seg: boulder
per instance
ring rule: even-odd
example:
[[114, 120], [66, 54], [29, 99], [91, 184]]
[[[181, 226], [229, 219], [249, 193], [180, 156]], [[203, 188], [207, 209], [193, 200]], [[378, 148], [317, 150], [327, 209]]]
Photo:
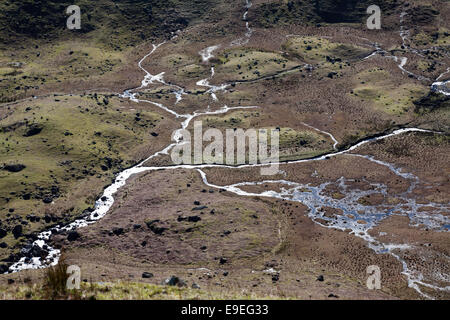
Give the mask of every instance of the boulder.
[[197, 216], [189, 216], [187, 219], [188, 222], [197, 222], [201, 220], [201, 217]]
[[22, 236], [22, 234], [23, 230], [22, 225], [17, 225], [13, 228], [12, 232], [14, 236], [16, 239]]
[[47, 256], [49, 252], [46, 250], [45, 250], [37, 245], [33, 245], [30, 251], [29, 250], [29, 255], [32, 257], [45, 257]]
[[179, 278], [175, 276], [171, 276], [171, 277], [164, 280], [163, 284], [166, 285], [172, 286], [185, 287], [186, 285], [186, 283], [182, 280]]
[[148, 228], [153, 232], [158, 235], [160, 235], [164, 233], [167, 229], [168, 228], [161, 227], [156, 224], [160, 222], [160, 220], [151, 220], [153, 221], [146, 222]]
[[279, 279], [279, 273], [276, 273], [272, 275], [272, 282], [277, 282]]
[[186, 217], [178, 216], [177, 221], [180, 222], [184, 221], [193, 222], [197, 222], [201, 220], [201, 217], [197, 216], [192, 216]]
[[26, 168], [26, 166], [22, 164], [6, 164], [5, 166], [4, 164], [3, 170], [5, 170], [9, 172], [16, 173], [21, 171]]
[[147, 278], [145, 279], [152, 278], [154, 275], [151, 273], [147, 272], [143, 272], [142, 274], [142, 278]]
[[53, 199], [53, 198], [48, 196], [43, 198], [43, 202], [46, 204], [48, 204], [52, 203]]
[[122, 228], [115, 228], [111, 231], [117, 236], [124, 234], [124, 229]]
[[8, 271], [9, 269], [6, 265], [2, 264], [0, 266], [0, 274], [2, 274]]
[[29, 128], [24, 135], [24, 137], [28, 137], [33, 136], [38, 134], [42, 131], [43, 127], [40, 125], [36, 124], [32, 124]]
[[72, 241], [74, 241], [80, 238], [80, 234], [76, 231], [72, 231], [68, 233], [67, 240]]

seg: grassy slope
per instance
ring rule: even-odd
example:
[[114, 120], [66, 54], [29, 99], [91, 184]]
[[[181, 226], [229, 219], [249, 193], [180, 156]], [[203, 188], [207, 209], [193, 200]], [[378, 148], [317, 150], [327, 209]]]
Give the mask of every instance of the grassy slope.
[[[32, 214], [43, 216], [47, 213], [56, 214], [63, 219], [68, 219], [92, 205], [103, 185], [108, 183], [114, 172], [135, 161], [130, 152], [149, 139], [150, 124], [143, 127], [135, 121], [133, 112], [123, 114], [116, 110], [119, 105], [112, 101], [107, 107], [87, 97], [75, 102], [71, 97], [68, 104], [50, 100], [43, 103], [33, 103], [27, 112], [25, 104], [13, 109], [13, 113], [0, 123], [3, 129], [17, 123], [25, 123], [12, 131], [4, 130], [0, 135], [2, 153], [0, 163], [14, 164], [21, 163], [27, 166], [23, 171], [16, 173], [0, 171], [1, 188], [0, 209], [2, 214], [9, 215], [3, 226], [9, 231], [27, 215]], [[158, 2], [152, 8], [152, 15], [147, 15], [149, 8], [143, 1], [98, 1], [95, 8], [90, 4], [79, 1], [82, 8], [86, 29], [75, 33], [55, 27], [66, 21], [56, 16], [67, 3], [46, 9], [55, 11], [43, 12], [41, 17], [27, 16], [17, 4], [11, 5], [16, 11], [6, 9], [1, 11], [27, 17], [20, 23], [30, 24], [25, 28], [12, 28], [13, 24], [3, 22], [0, 32], [7, 32], [9, 36], [3, 38], [15, 40], [2, 46], [19, 46], [12, 57], [9, 52], [3, 51], [0, 57], [0, 92], [7, 100], [38, 82], [51, 82], [57, 84], [70, 78], [84, 79], [107, 74], [124, 62], [124, 55], [136, 44], [146, 39], [168, 34], [201, 16], [207, 9], [206, 1], [187, 2], [171, 1]], [[235, 73], [233, 78], [260, 76], [254, 72], [260, 67], [263, 74], [269, 74], [284, 69], [282, 56], [257, 50], [245, 50], [247, 54], [234, 60], [230, 57], [224, 57], [224, 65], [218, 67], [218, 75], [222, 66], [224, 74]], [[259, 23], [266, 25], [275, 25], [293, 23], [298, 14], [283, 11], [288, 2], [283, 2], [268, 20]], [[303, 10], [306, 4], [293, 1], [298, 4], [298, 12], [311, 12], [310, 21], [341, 22], [357, 22], [344, 17], [340, 20], [323, 14], [328, 10], [326, 5], [320, 9]], [[43, 198], [55, 195], [51, 188], [56, 185], [61, 199], [68, 193], [73, 196], [55, 209], [42, 205]], [[285, 135], [284, 141], [287, 148], [304, 138], [304, 133], [282, 128]], [[356, 89], [356, 93], [367, 93], [362, 98], [376, 102], [378, 95], [377, 87]], [[321, 62], [326, 55], [342, 57], [345, 53], [334, 47], [318, 53]], [[49, 19], [46, 29], [28, 33], [36, 19], [45, 19]], [[39, 135], [28, 137], [22, 136], [33, 123], [41, 125], [43, 129]], [[42, 220], [38, 223], [29, 223], [24, 226], [26, 232], [40, 229], [46, 225]], [[394, 91], [392, 96], [382, 96], [381, 107], [387, 102], [394, 103], [397, 97]], [[101, 167], [107, 158], [113, 159], [113, 165], [105, 172]], [[143, 112], [143, 120], [157, 121], [158, 116]], [[17, 242], [10, 233], [4, 240], [13, 247]], [[15, 67], [7, 64], [17, 60], [26, 62], [25, 66]], [[49, 43], [41, 38], [42, 34], [51, 36], [56, 41]], [[257, 68], [252, 65], [255, 60], [269, 62]], [[237, 63], [245, 69], [245, 75], [239, 74]], [[120, 297], [120, 286], [112, 297]], [[8, 251], [1, 249], [1, 257], [5, 257]], [[192, 12], [191, 8], [201, 8], [200, 12]], [[68, 160], [72, 161], [69, 166], [61, 164]], [[25, 194], [30, 194], [30, 200], [23, 199]], [[123, 23], [123, 17], [134, 23]], [[173, 20], [182, 16], [187, 20]], [[177, 4], [176, 13], [171, 6]], [[20, 47], [24, 43], [33, 45]], [[170, 16], [166, 21], [164, 13]], [[99, 137], [95, 132], [103, 132]], [[16, 209], [11, 214], [8, 209]], [[311, 140], [320, 140], [318, 136]], [[92, 186], [87, 191], [86, 185]], [[399, 100], [400, 106], [405, 102]], [[402, 111], [395, 109], [393, 113]]]
[[383, 12], [389, 12], [401, 1], [393, 0], [385, 1], [377, 0], [373, 1], [363, 0], [315, 0], [311, 1], [297, 0], [278, 0], [265, 3], [256, 8], [255, 12], [250, 15], [254, 17], [253, 23], [261, 27], [268, 27], [298, 24], [335, 23], [361, 23], [363, 18], [367, 16], [366, 9], [371, 5], [375, 4], [380, 6]]
[[299, 65], [298, 63], [289, 60], [276, 53], [252, 49], [232, 49], [224, 52], [224, 54], [219, 57], [221, 64], [218, 65], [217, 69], [217, 73], [229, 81], [239, 80], [240, 81], [248, 81], [276, 74], [280, 72], [288, 70]]
[[16, 39], [27, 38], [62, 38], [73, 32], [66, 29], [66, 20], [68, 16], [65, 11], [68, 6], [75, 4], [79, 6], [82, 14], [80, 34], [100, 31], [104, 39], [112, 46], [119, 46], [123, 43], [132, 44], [140, 40], [163, 36], [167, 37], [171, 32], [185, 27], [209, 11], [218, 2], [213, 0], [180, 1], [176, 0], [154, 0], [150, 1], [136, 0], [102, 0], [98, 1], [80, 0], [75, 2], [62, 0], [57, 1], [26, 0], [18, 2], [3, 1], [0, 5], [0, 32], [6, 36], [1, 38], [3, 43], [10, 44]]
[[8, 102], [23, 98], [47, 86], [64, 88], [64, 83], [69, 80], [90, 80], [115, 71], [125, 62], [127, 54], [140, 43], [154, 39], [171, 37], [171, 33], [198, 22], [217, 4], [217, 0], [180, 1], [176, 0], [130, 1], [118, 1], [104, 0], [96, 1], [80, 0], [75, 3], [81, 7], [81, 30], [67, 30], [66, 25], [67, 15], [64, 10], [73, 3], [69, 1], [49, 1], [28, 0], [14, 3], [7, 1], [0, 3], [0, 102]]
[[[170, 121], [137, 105], [135, 111], [123, 106], [119, 99], [97, 95], [63, 96], [45, 95], [31, 102], [24, 101], [17, 104], [5, 105], [0, 108], [0, 227], [8, 233], [0, 241], [8, 246], [0, 248], [0, 259], [9, 260], [9, 254], [18, 250], [27, 240], [22, 236], [15, 238], [11, 231], [16, 225], [22, 225], [24, 235], [41, 230], [52, 224], [69, 221], [91, 207], [104, 187], [109, 184], [115, 173], [136, 163], [167, 138], [165, 134], [156, 138], [149, 135], [160, 126], [171, 127]], [[115, 1], [107, 0], [94, 1], [82, 0], [76, 2], [82, 13], [81, 30], [66, 30], [66, 8], [74, 3], [70, 1], [53, 1], [25, 0], [20, 2], [4, 1], [0, 3], [0, 102], [14, 101], [35, 94], [42, 95], [55, 89], [59, 92], [70, 93], [77, 90], [93, 89], [92, 85], [102, 86], [130, 60], [130, 54], [138, 44], [151, 39], [170, 37], [171, 33], [202, 20], [219, 1], [213, 0], [197, 0], [193, 1], [165, 0], [142, 1], [126, 0]], [[25, 165], [20, 172], [7, 171], [8, 165]], [[41, 129], [38, 134], [26, 137], [25, 133], [35, 126]], [[81, 84], [75, 88], [70, 85], [75, 81]], [[52, 221], [45, 221], [44, 216], [53, 217]]]
[[[44, 228], [52, 223], [70, 220], [92, 206], [104, 186], [109, 184], [115, 173], [133, 164], [143, 156], [141, 150], [154, 142], [156, 138], [150, 135], [162, 123], [167, 124], [160, 115], [144, 110], [135, 111], [123, 109], [118, 99], [93, 96], [55, 97], [19, 105], [9, 109], [10, 115], [0, 123], [0, 173], [0, 211], [2, 219], [1, 227], [9, 233], [0, 241], [7, 243], [9, 248], [1, 249], [0, 258], [6, 258], [10, 249], [14, 249], [17, 241], [10, 232], [15, 225], [22, 224], [25, 234]], [[26, 167], [17, 173], [6, 170], [5, 165], [20, 164]], [[41, 128], [38, 134], [27, 136], [31, 128]], [[54, 216], [56, 220], [49, 222], [44, 220], [45, 215]], [[41, 217], [38, 222], [30, 216]], [[50, 205], [44, 202], [55, 202]], [[25, 240], [20, 236], [19, 241]]]

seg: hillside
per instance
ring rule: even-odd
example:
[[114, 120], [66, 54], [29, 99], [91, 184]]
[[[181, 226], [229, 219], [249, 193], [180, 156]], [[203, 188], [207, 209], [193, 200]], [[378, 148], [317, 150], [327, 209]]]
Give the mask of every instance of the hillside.
[[[448, 181], [450, 142], [450, 1], [440, 0], [349, 0], [191, 0], [120, 0], [77, 1], [82, 13], [81, 30], [67, 30], [65, 9], [71, 1], [0, 1], [0, 286], [5, 298], [44, 299], [52, 263], [65, 275], [65, 263], [80, 266], [84, 285], [74, 298], [156, 298], [190, 298], [351, 299], [449, 299], [450, 209]], [[381, 29], [367, 29], [367, 6], [378, 3], [382, 11]], [[367, 266], [378, 266], [382, 275], [381, 290], [367, 288]], [[269, 152], [274, 155], [269, 166], [265, 161]]]

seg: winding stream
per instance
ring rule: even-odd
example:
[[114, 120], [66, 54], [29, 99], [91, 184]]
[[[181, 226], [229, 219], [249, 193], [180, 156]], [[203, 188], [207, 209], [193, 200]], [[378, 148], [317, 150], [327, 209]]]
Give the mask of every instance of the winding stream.
[[[247, 164], [236, 166], [209, 164], [148, 167], [144, 166], [147, 161], [162, 155], [168, 155], [173, 147], [182, 143], [180, 131], [187, 128], [194, 118], [205, 115], [223, 114], [235, 109], [253, 109], [259, 106], [242, 106], [232, 107], [224, 106], [217, 110], [196, 111], [190, 114], [181, 114], [159, 103], [140, 99], [138, 91], [156, 83], [163, 84], [171, 88], [178, 104], [186, 93], [183, 87], [164, 82], [164, 72], [154, 76], [142, 66], [143, 62], [166, 42], [153, 46], [152, 50], [139, 61], [138, 66], [145, 74], [140, 87], [128, 90], [119, 95], [134, 102], [151, 104], [178, 118], [183, 119], [180, 123], [181, 128], [172, 135], [174, 141], [162, 150], [155, 153], [135, 166], [125, 170], [116, 177], [114, 183], [105, 189], [102, 196], [96, 201], [94, 210], [86, 217], [78, 219], [67, 225], [59, 225], [40, 233], [36, 241], [22, 249], [23, 258], [11, 265], [8, 272], [17, 272], [22, 270], [43, 268], [57, 264], [61, 253], [59, 249], [53, 248], [49, 243], [52, 234], [71, 231], [91, 225], [105, 216], [114, 204], [114, 196], [118, 190], [125, 186], [128, 179], [133, 175], [149, 171], [164, 170], [190, 169], [198, 171], [205, 185], [213, 188], [224, 189], [240, 196], [265, 197], [287, 200], [301, 203], [309, 208], [308, 216], [315, 222], [324, 227], [345, 230], [352, 234], [365, 240], [370, 248], [380, 254], [391, 254], [403, 265], [403, 273], [407, 278], [409, 287], [413, 288], [426, 298], [434, 298], [422, 292], [420, 285], [436, 290], [450, 291], [450, 286], [440, 287], [426, 281], [421, 273], [408, 264], [401, 254], [402, 250], [411, 249], [412, 244], [400, 244], [384, 243], [369, 234], [370, 230], [392, 215], [407, 215], [412, 226], [424, 225], [433, 230], [444, 232], [450, 229], [450, 218], [444, 215], [450, 211], [450, 206], [436, 203], [423, 204], [416, 202], [411, 193], [419, 182], [418, 177], [390, 164], [368, 156], [350, 153], [365, 144], [410, 132], [422, 132], [426, 133], [432, 131], [416, 128], [403, 128], [384, 135], [365, 139], [339, 152], [337, 147], [339, 143], [332, 134], [321, 130], [305, 123], [304, 125], [329, 137], [333, 142], [333, 151], [323, 155], [308, 159], [280, 162], [279, 165], [294, 164], [326, 160], [332, 157], [343, 156], [360, 157], [383, 166], [398, 176], [410, 181], [410, 187], [405, 193], [395, 196], [402, 200], [399, 204], [362, 205], [357, 201], [362, 197], [374, 194], [388, 195], [387, 185], [367, 182], [371, 188], [364, 190], [349, 187], [352, 181], [343, 177], [335, 181], [323, 183], [317, 186], [284, 180], [268, 180], [260, 182], [242, 182], [230, 185], [216, 185], [209, 182], [206, 173], [201, 169], [214, 168], [228, 168], [232, 169], [267, 166], [267, 164]], [[213, 86], [208, 83], [214, 76], [214, 68], [211, 68], [211, 77], [199, 81], [196, 85], [207, 87], [212, 98], [217, 101], [216, 92], [226, 90], [228, 84]], [[247, 23], [245, 37], [235, 41], [230, 45], [242, 45], [248, 42], [252, 33], [247, 20], [248, 11], [252, 5], [250, 1], [246, 0], [245, 11], [242, 19]], [[258, 193], [245, 191], [243, 187], [275, 184], [283, 186], [280, 191], [270, 190]], [[439, 79], [450, 72], [450, 68], [432, 84], [432, 89], [441, 92], [446, 95], [450, 95], [447, 85], [449, 81], [440, 82]], [[213, 56], [213, 52], [221, 46], [217, 45], [206, 48], [199, 53], [205, 63]], [[331, 185], [336, 186], [345, 197], [336, 200], [324, 190]], [[325, 207], [333, 208], [343, 213], [330, 216], [321, 211]], [[400, 60], [400, 69], [406, 64], [407, 58], [393, 57]], [[402, 29], [401, 34], [403, 43], [405, 44], [407, 33]], [[420, 209], [433, 207], [433, 214]], [[33, 252], [46, 253], [44, 258], [33, 254]], [[380, 47], [371, 56], [382, 51]]]

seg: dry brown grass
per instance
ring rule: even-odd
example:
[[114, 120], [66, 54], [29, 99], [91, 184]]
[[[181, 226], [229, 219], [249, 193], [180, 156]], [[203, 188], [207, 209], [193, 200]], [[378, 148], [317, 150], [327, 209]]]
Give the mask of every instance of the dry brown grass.
[[81, 299], [80, 293], [75, 289], [71, 289], [73, 290], [67, 288], [67, 282], [69, 278], [69, 274], [67, 272], [68, 266], [66, 262], [64, 257], [61, 257], [57, 265], [47, 268], [44, 276], [43, 285], [43, 299], [49, 299], [54, 300]]

